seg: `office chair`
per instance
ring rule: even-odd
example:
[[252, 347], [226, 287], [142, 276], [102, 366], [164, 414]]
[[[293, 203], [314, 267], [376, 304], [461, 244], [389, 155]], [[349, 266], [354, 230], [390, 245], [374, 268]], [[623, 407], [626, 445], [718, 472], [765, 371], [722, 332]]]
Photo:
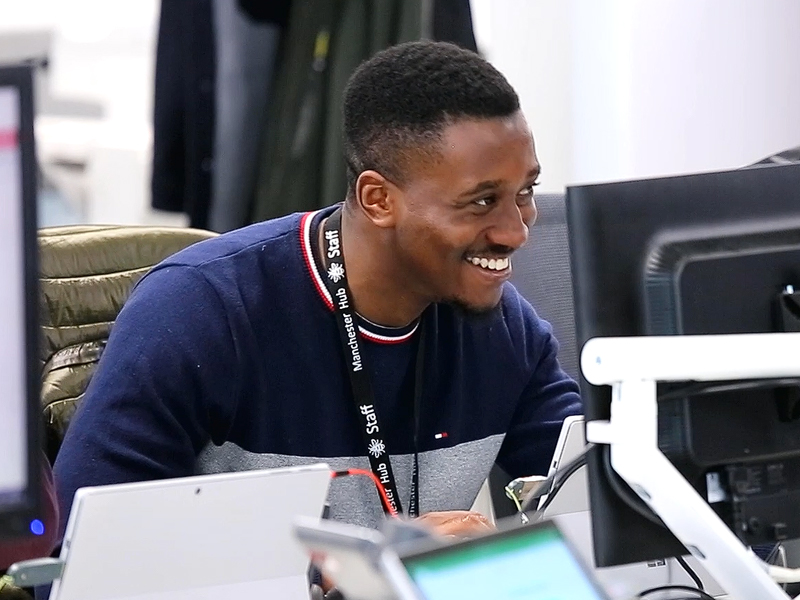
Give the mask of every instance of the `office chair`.
[[[577, 380], [579, 376], [578, 350], [576, 344], [570, 258], [566, 218], [565, 193], [552, 194], [537, 194], [535, 198], [538, 214], [536, 224], [531, 228], [528, 242], [514, 254], [512, 259], [513, 269], [511, 281], [523, 297], [533, 305], [539, 316], [549, 322], [559, 343], [559, 360], [562, 367], [570, 376]], [[495, 512], [498, 518], [513, 514], [516, 509], [512, 502], [505, 495], [504, 487], [511, 478], [496, 465], [490, 474], [489, 485]]]
[[52, 464], [61, 445], [67, 428], [82, 398], [108, 338], [113, 323], [133, 287], [150, 268], [165, 258], [196, 242], [217, 235], [211, 232], [193, 229], [140, 226], [67, 226], [41, 229], [38, 234], [40, 253], [40, 323], [42, 334], [40, 349], [42, 372], [41, 400], [45, 426], [45, 451]]
[[566, 215], [565, 194], [538, 194], [535, 199], [538, 212], [537, 222], [531, 228], [528, 242], [516, 252], [513, 258], [513, 270], [511, 281], [521, 295], [533, 305], [539, 316], [549, 322], [559, 343], [559, 360], [563, 369], [576, 380], [579, 375], [579, 367], [575, 333], [573, 295]]

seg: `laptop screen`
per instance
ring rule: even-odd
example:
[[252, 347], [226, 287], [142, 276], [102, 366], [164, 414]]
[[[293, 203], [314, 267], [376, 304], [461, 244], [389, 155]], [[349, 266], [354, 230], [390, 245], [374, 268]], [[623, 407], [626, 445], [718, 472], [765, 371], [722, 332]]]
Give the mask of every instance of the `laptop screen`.
[[489, 598], [496, 600], [602, 600], [606, 597], [600, 592], [576, 558], [560, 532], [554, 525], [549, 523], [526, 527], [403, 558], [403, 562], [410, 577], [426, 600], [482, 600]]

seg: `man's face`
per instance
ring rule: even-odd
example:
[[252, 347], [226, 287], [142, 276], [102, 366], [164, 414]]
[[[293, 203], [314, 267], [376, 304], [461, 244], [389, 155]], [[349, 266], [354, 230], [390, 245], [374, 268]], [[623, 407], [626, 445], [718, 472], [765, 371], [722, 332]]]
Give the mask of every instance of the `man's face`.
[[413, 292], [433, 301], [454, 303], [472, 312], [484, 312], [496, 306], [500, 299], [502, 285], [511, 275], [510, 255], [527, 241], [529, 225], [534, 222], [537, 214], [533, 196], [533, 187], [540, 169], [529, 127], [519, 111], [510, 117], [475, 120], [459, 120], [444, 129], [437, 160], [411, 160], [414, 165], [406, 175], [404, 185], [392, 191], [397, 194], [395, 230], [397, 266]]

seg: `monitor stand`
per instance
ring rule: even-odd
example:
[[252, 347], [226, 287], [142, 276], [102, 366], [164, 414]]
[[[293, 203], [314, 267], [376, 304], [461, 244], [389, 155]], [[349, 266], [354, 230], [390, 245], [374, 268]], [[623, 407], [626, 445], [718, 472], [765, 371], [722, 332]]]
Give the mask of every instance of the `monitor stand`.
[[666, 457], [658, 447], [656, 383], [666, 381], [712, 381], [800, 377], [800, 364], [797, 359], [800, 336], [798, 333], [751, 334], [602, 338], [590, 339], [581, 352], [581, 369], [588, 383], [612, 386], [611, 417], [609, 421], [591, 421], [586, 424], [587, 442], [610, 445], [611, 465], [733, 599], [789, 600], [789, 596], [775, 583], [760, 560], [742, 543]]

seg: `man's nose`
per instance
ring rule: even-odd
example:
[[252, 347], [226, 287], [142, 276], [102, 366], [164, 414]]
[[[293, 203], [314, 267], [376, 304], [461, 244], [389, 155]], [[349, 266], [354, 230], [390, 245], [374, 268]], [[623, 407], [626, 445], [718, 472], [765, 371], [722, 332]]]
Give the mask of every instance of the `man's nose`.
[[528, 238], [529, 225], [534, 224], [537, 214], [537, 210], [534, 203], [520, 207], [515, 201], [497, 213], [498, 220], [489, 233], [490, 241], [494, 244], [506, 246], [515, 250], [524, 245]]

